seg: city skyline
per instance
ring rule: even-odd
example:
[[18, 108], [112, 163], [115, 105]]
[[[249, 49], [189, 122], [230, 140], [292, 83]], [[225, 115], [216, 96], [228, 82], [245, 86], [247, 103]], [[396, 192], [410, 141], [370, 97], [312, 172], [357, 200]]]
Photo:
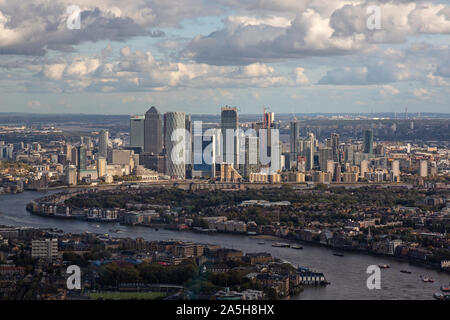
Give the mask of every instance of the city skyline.
[[[158, 105], [160, 112], [175, 111], [196, 114], [210, 114], [212, 105], [224, 104], [238, 106], [242, 114], [259, 113], [263, 105], [278, 113], [347, 112], [403, 112], [406, 107], [411, 112], [447, 112], [450, 98], [449, 61], [450, 6], [447, 1], [343, 1], [333, 0], [324, 5], [317, 1], [269, 1], [249, 0], [244, 2], [191, 0], [175, 4], [170, 1], [164, 5], [156, 1], [134, 1], [128, 5], [105, 0], [95, 4], [80, 0], [71, 1], [59, 0], [45, 6], [43, 0], [29, 2], [0, 4], [0, 23], [1, 87], [0, 112], [12, 112], [114, 114], [135, 113], [149, 105]], [[80, 29], [68, 29], [69, 15], [66, 10], [71, 5], [80, 9]], [[372, 5], [379, 9], [379, 16], [370, 15]], [[372, 17], [379, 22], [370, 27]], [[178, 10], [170, 10], [171, 5], [176, 5]]]

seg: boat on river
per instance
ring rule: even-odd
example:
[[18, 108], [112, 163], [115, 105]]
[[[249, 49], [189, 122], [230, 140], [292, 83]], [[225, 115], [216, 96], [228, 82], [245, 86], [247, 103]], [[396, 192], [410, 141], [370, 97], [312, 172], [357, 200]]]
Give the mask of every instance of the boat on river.
[[286, 248], [290, 247], [290, 244], [286, 243], [282, 243], [278, 242], [276, 243], [272, 243], [272, 247], [288, 247]]
[[401, 273], [410, 274], [413, 272], [406, 270], [400, 270]]

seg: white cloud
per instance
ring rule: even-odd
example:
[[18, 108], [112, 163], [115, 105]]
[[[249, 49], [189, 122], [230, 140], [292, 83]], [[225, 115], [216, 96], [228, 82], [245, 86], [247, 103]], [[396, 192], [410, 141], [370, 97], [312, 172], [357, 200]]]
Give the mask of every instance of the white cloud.
[[396, 88], [390, 85], [383, 85], [380, 91], [380, 94], [386, 96], [392, 95], [396, 95], [400, 93], [400, 91]]
[[421, 88], [417, 88], [413, 90], [413, 94], [416, 98], [417, 97], [421, 98], [429, 95], [429, 93], [427, 89]]

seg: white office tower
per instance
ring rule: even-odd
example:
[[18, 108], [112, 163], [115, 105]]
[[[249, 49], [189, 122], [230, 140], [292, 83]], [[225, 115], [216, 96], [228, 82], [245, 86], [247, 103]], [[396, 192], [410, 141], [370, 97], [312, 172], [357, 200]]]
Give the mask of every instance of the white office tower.
[[391, 169], [392, 169], [390, 173], [391, 182], [400, 182], [400, 164], [399, 160], [393, 160]]
[[107, 162], [105, 158], [103, 157], [99, 157], [97, 160], [97, 169], [98, 177], [105, 177], [107, 173]]
[[108, 147], [109, 139], [109, 132], [106, 130], [101, 130], [99, 136], [99, 142], [98, 147], [99, 145], [99, 155], [106, 158], [107, 156]]
[[400, 164], [399, 160], [394, 160], [392, 163], [392, 170], [394, 177], [399, 177], [400, 175]]
[[427, 177], [428, 175], [428, 161], [426, 160], [421, 160], [420, 163], [419, 173], [420, 177]]
[[368, 160], [362, 160], [361, 163], [360, 168], [361, 178], [364, 178], [365, 177], [365, 173], [369, 172], [368, 171]]
[[76, 185], [77, 183], [77, 170], [76, 166], [72, 165], [70, 165], [66, 167], [66, 183], [69, 185]]
[[166, 174], [175, 179], [185, 179], [186, 174], [185, 165], [185, 117], [185, 113], [181, 112], [169, 112], [164, 115], [164, 135], [166, 155]]

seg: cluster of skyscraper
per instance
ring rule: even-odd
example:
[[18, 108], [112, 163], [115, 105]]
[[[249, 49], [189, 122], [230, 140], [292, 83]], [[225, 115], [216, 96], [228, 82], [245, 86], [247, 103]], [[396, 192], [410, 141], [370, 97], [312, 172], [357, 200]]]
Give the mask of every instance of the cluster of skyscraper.
[[[197, 176], [214, 178], [216, 170], [216, 165], [223, 164], [231, 165], [241, 175], [245, 177], [261, 169], [259, 151], [262, 142], [267, 146], [266, 155], [270, 157], [274, 146], [279, 147], [278, 143], [272, 143], [272, 137], [271, 130], [276, 127], [273, 113], [265, 113], [262, 121], [253, 123], [252, 128], [252, 134], [247, 134], [239, 128], [239, 117], [237, 108], [225, 106], [221, 110], [220, 128], [207, 128], [193, 129], [199, 122], [192, 122], [190, 116], [182, 112], [167, 112], [162, 116], [155, 107], [151, 107], [145, 115], [138, 115], [130, 117], [130, 147], [140, 154], [140, 164], [150, 169], [164, 173], [172, 178], [183, 179]], [[179, 140], [185, 140], [184, 152], [179, 150]], [[260, 129], [266, 129], [267, 133], [260, 137]], [[176, 130], [178, 133], [174, 142], [173, 134]], [[205, 152], [209, 160], [205, 161]], [[185, 134], [180, 136], [183, 129]], [[184, 156], [183, 161], [178, 160]]]

